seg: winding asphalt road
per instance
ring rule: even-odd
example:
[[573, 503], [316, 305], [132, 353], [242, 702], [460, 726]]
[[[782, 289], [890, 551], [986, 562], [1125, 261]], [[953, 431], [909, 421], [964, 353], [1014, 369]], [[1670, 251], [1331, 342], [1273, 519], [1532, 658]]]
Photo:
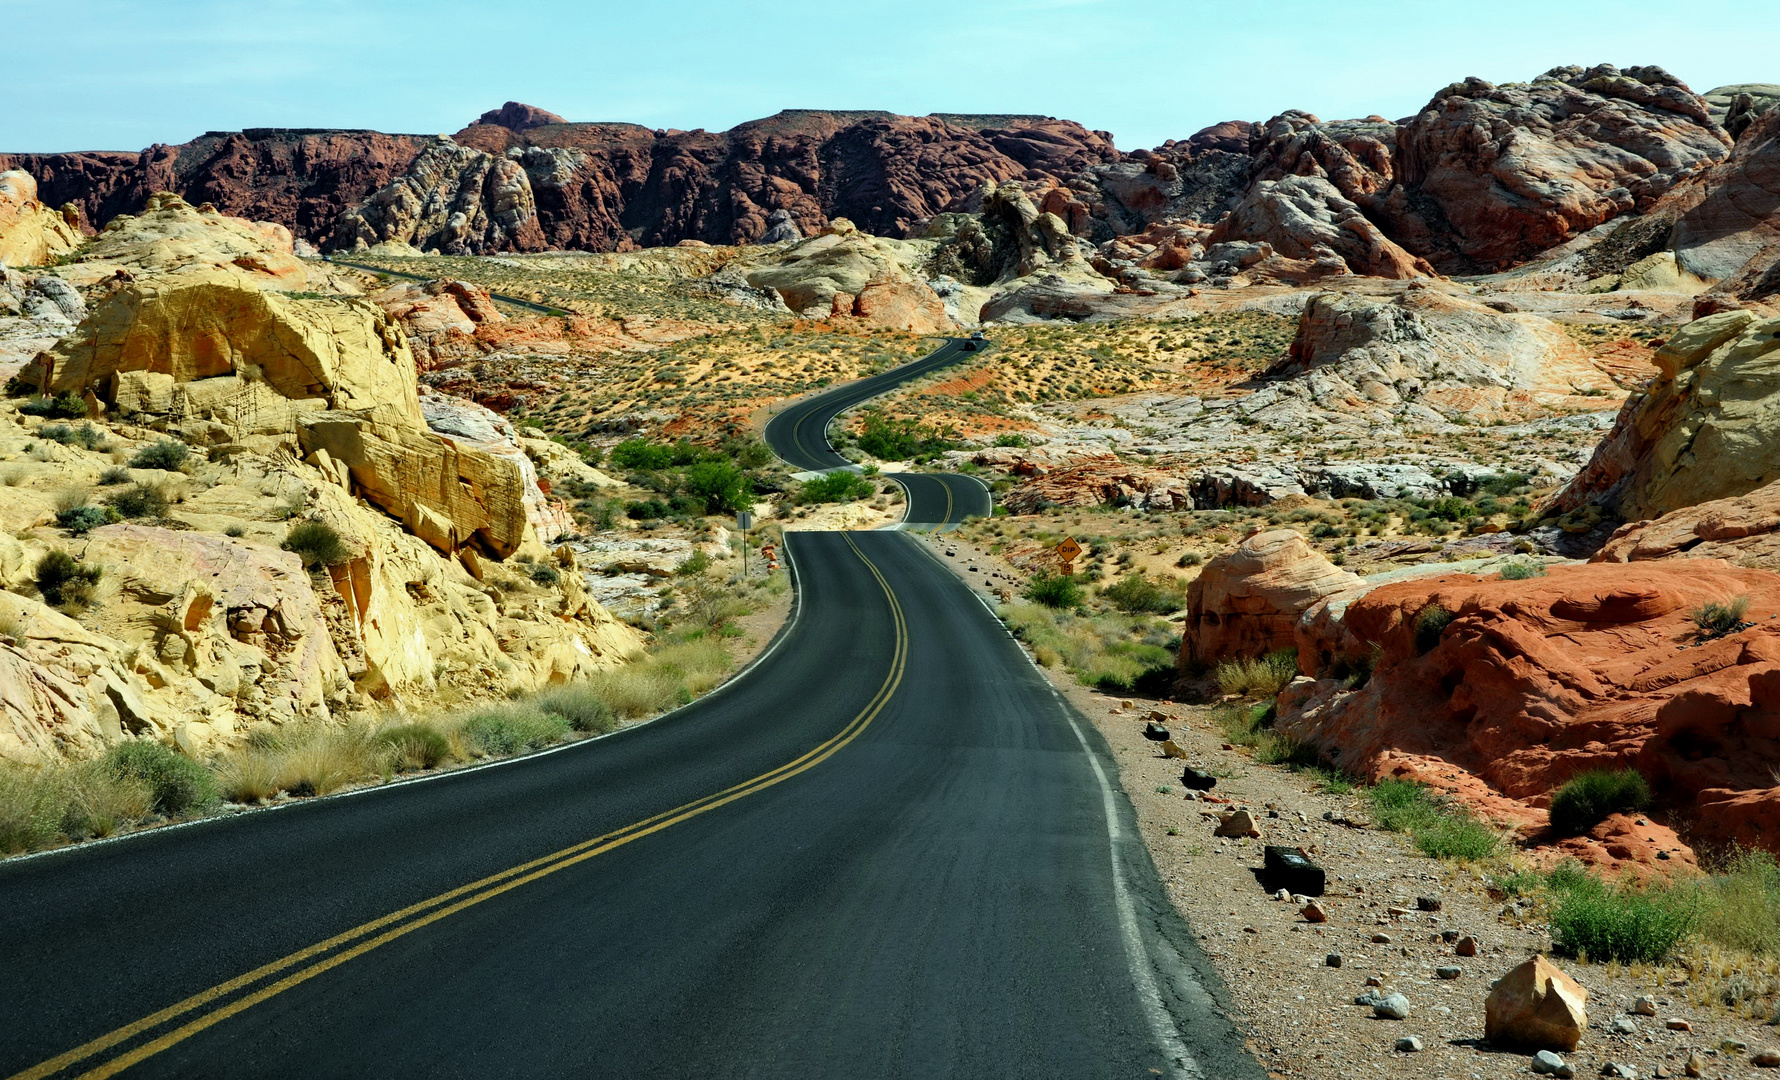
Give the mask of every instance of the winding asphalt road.
[[[834, 451], [825, 434], [838, 414], [915, 379], [979, 354], [968, 350], [963, 339], [950, 339], [943, 346], [917, 361], [794, 402], [770, 419], [763, 438], [779, 457], [796, 468], [813, 472], [853, 467], [852, 463]], [[967, 518], [990, 515], [993, 506], [988, 488], [975, 478], [951, 473], [902, 473], [885, 474], [903, 487], [908, 496], [902, 529], [943, 530], [955, 528]]]
[[707, 698], [651, 724], [507, 762], [0, 863], [0, 1077], [684, 1077], [1261, 1078], [1224, 1013], [1218, 984], [1164, 894], [1100, 737], [1050, 688], [987, 609], [913, 537], [880, 533], [791, 534], [786, 545], [799, 597], [790, 623], [753, 668]]

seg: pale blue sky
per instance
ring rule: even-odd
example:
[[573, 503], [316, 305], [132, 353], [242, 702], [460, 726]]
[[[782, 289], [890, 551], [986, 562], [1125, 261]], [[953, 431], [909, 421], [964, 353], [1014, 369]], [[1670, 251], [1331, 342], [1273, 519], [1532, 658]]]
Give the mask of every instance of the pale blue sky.
[[901, 112], [1025, 112], [1061, 116], [1113, 132], [1121, 149], [1148, 147], [1223, 119], [1263, 119], [1293, 106], [1324, 116], [1409, 115], [1445, 84], [1473, 74], [1496, 81], [1525, 80], [1559, 63], [1661, 64], [1700, 90], [1732, 82], [1780, 82], [1780, 25], [1772, 0], [1709, 4], [1583, 0], [1477, 0], [1473, 2], [1109, 0], [861, 0], [833, 4], [707, 0], [607, 2], [427, 0], [0, 0], [0, 49], [10, 102], [0, 113], [0, 151], [129, 149], [249, 126], [365, 127], [404, 132], [452, 132], [506, 99], [522, 100], [578, 120], [627, 120], [651, 126], [720, 129], [785, 108], [878, 108]]

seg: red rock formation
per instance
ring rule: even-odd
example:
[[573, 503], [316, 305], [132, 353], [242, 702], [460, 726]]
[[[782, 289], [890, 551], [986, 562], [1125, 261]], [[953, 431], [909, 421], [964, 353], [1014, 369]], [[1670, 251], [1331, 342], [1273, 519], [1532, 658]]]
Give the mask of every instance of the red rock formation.
[[568, 123], [563, 117], [536, 107], [509, 100], [501, 108], [484, 112], [476, 123], [480, 125], [498, 125], [517, 133], [543, 126]]
[[[1011, 491], [1003, 501], [1012, 513], [1032, 513], [1050, 506], [1085, 507], [1111, 505], [1178, 510], [1194, 507], [1189, 484], [1177, 476], [1127, 464], [1110, 455], [1050, 471], [1030, 470], [1036, 477]], [[1012, 469], [1017, 475], [1026, 470], [1016, 463]]]
[[[1281, 699], [1280, 730], [1314, 744], [1345, 767], [1372, 779], [1401, 775], [1448, 790], [1496, 818], [1538, 831], [1551, 794], [1574, 774], [1591, 769], [1635, 767], [1651, 781], [1661, 809], [1697, 843], [1738, 841], [1780, 851], [1780, 791], [1773, 778], [1780, 751], [1780, 575], [1708, 560], [1552, 567], [1548, 577], [1514, 581], [1457, 574], [1386, 584], [1348, 602], [1341, 618], [1300, 623], [1300, 667], [1328, 672], [1340, 658], [1371, 657], [1371, 678], [1358, 690], [1333, 677], [1295, 682]], [[1592, 845], [1577, 841], [1569, 849], [1604, 862], [1643, 857], [1673, 842], [1659, 830], [1622, 822], [1601, 828]], [[1747, 627], [1722, 638], [1706, 639], [1689, 614], [1698, 604], [1748, 598]], [[1418, 647], [1418, 619], [1433, 606], [1453, 615], [1430, 649]]]

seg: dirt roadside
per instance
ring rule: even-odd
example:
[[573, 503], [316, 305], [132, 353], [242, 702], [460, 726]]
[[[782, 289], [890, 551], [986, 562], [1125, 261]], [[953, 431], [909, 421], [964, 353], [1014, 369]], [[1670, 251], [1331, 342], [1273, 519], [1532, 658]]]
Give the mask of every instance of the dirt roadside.
[[[1208, 708], [1113, 695], [1081, 686], [1064, 670], [1039, 668], [1100, 732], [1116, 757], [1121, 784], [1136, 810], [1140, 831], [1172, 900], [1227, 985], [1253, 1052], [1275, 1077], [1351, 1078], [1357, 1076], [1475, 1080], [1530, 1075], [1529, 1055], [1492, 1049], [1483, 1042], [1485, 997], [1494, 981], [1531, 954], [1550, 951], [1548, 929], [1530, 903], [1492, 894], [1484, 870], [1420, 856], [1397, 834], [1370, 827], [1365, 796], [1324, 792], [1316, 775], [1262, 764], [1225, 743], [1210, 721]], [[1692, 1054], [1704, 1060], [1706, 1078], [1773, 1074], [1748, 1064], [1753, 1053], [1780, 1046], [1774, 1028], [1707, 1000], [1672, 968], [1557, 962], [1589, 992], [1590, 1032], [1575, 1052], [1563, 1055], [1578, 1077], [1601, 1075], [1610, 1062], [1629, 1067], [1640, 1077], [1681, 1077]], [[1325, 924], [1307, 922], [1294, 902], [1272, 899], [1255, 879], [1267, 843], [1301, 845], [1329, 874]], [[1016, 593], [1023, 575], [994, 555], [948, 535], [922, 538], [972, 589], [994, 604], [1003, 590]], [[1375, 978], [1383, 993], [1400, 992], [1411, 1001], [1407, 1020], [1384, 1020], [1354, 1001]], [[1249, 809], [1259, 820], [1263, 839], [1216, 839], [1217, 815], [1234, 807]], [[1160, 711], [1187, 760], [1167, 760], [1141, 733], [1153, 711]], [[1189, 794], [1180, 782], [1183, 763], [1219, 777], [1208, 802]], [[1655, 999], [1657, 1016], [1635, 1015], [1631, 1005], [1640, 995]], [[1469, 936], [1478, 943], [1475, 956], [1460, 956], [1456, 939]], [[1397, 1050], [1399, 1039], [1418, 1038], [1420, 1051]], [[1421, 898], [1437, 902], [1438, 911], [1421, 911]]]

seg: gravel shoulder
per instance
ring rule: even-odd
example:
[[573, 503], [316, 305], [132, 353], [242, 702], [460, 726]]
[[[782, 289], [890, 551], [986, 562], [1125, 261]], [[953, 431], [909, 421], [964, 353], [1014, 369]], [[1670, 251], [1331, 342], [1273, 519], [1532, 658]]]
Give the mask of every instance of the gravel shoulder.
[[[1531, 1057], [1484, 1044], [1484, 1000], [1495, 980], [1534, 953], [1549, 951], [1548, 931], [1532, 903], [1491, 895], [1486, 870], [1419, 856], [1399, 835], [1370, 827], [1365, 796], [1324, 792], [1315, 774], [1255, 763], [1243, 750], [1227, 747], [1205, 708], [1111, 695], [1079, 685], [1065, 670], [1040, 669], [1100, 731], [1112, 749], [1146, 844], [1172, 899], [1226, 984], [1251, 1049], [1273, 1075], [1285, 1077], [1487, 1078], [1530, 1075]], [[1699, 1054], [1707, 1077], [1774, 1075], [1748, 1063], [1754, 1052], [1780, 1047], [1774, 1028], [1706, 1000], [1677, 967], [1592, 965], [1560, 958], [1557, 963], [1588, 991], [1589, 1033], [1575, 1052], [1564, 1055], [1578, 1077], [1602, 1075], [1609, 1062], [1630, 1065], [1639, 1077], [1683, 1077], [1690, 1055]], [[1299, 845], [1329, 873], [1325, 924], [1309, 923], [1294, 902], [1274, 900], [1256, 881], [1264, 843]], [[943, 562], [993, 604], [1024, 576], [1000, 558], [953, 537], [928, 537]], [[1383, 1020], [1353, 1000], [1368, 991], [1371, 979], [1383, 994], [1403, 993], [1412, 1006], [1406, 1020]], [[1221, 811], [1245, 807], [1258, 818], [1263, 839], [1214, 837]], [[1188, 759], [1169, 760], [1141, 732], [1157, 710]], [[1219, 777], [1210, 802], [1193, 798], [1180, 784], [1184, 763]], [[1655, 999], [1657, 1016], [1633, 1015], [1630, 1008], [1639, 995]], [[1476, 956], [1459, 956], [1456, 939], [1469, 936], [1477, 942]], [[1397, 1040], [1413, 1036], [1423, 1044], [1419, 1052], [1398, 1051]], [[1420, 910], [1423, 897], [1437, 902], [1439, 911]], [[1443, 979], [1436, 969], [1453, 967], [1459, 975]], [[1692, 1030], [1671, 1030], [1670, 1020], [1682, 1021]]]

